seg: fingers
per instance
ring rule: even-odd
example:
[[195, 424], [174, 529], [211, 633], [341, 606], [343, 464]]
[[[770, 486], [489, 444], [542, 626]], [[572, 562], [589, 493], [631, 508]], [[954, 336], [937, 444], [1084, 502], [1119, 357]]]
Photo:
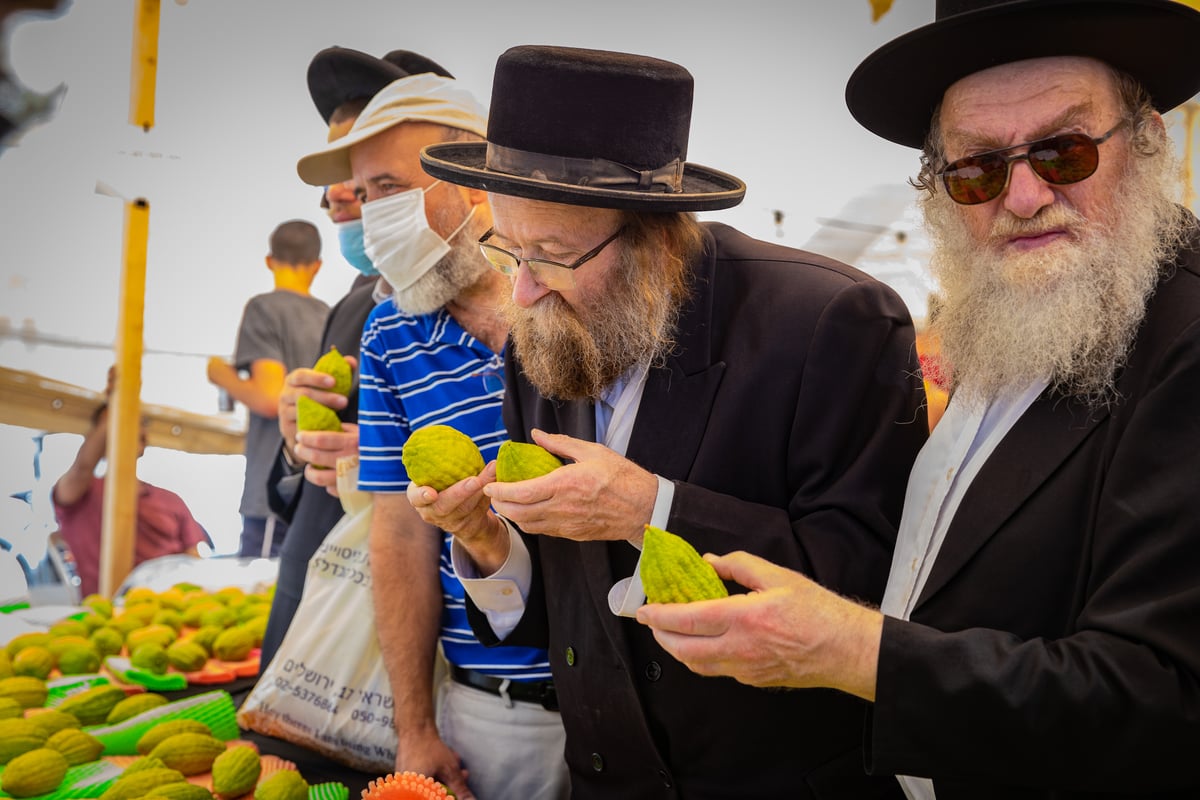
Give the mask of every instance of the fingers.
[[705, 559], [714, 566], [719, 576], [724, 580], [729, 580], [754, 591], [762, 591], [785, 582], [799, 574], [757, 556], [741, 551], [736, 551], [724, 556], [705, 554]]
[[475, 800], [475, 796], [471, 791], [467, 783], [467, 770], [452, 767], [443, 770], [439, 770], [435, 777], [449, 788], [454, 795], [461, 800]]
[[590, 453], [594, 453], [597, 448], [604, 451], [609, 451], [604, 446], [574, 438], [563, 434], [551, 434], [536, 428], [531, 431], [533, 442], [541, 446], [555, 455], [566, 460], [578, 461], [582, 460]]
[[295, 368], [285, 376], [285, 385], [293, 387], [308, 387], [318, 389], [329, 389], [335, 385], [335, 379], [330, 375], [308, 368]]
[[339, 496], [336, 487], [337, 480], [336, 469], [324, 468], [309, 463], [305, 468], [304, 474], [307, 481], [317, 486], [325, 488], [328, 492], [334, 496]]
[[331, 469], [335, 467], [338, 458], [358, 454], [358, 441], [357, 426], [345, 425], [342, 432], [324, 431], [301, 431], [297, 433], [293, 450], [296, 457], [306, 462]]
[[548, 500], [554, 496], [558, 481], [554, 472], [540, 477], [511, 483], [497, 482], [490, 483], [483, 487], [484, 494], [495, 503], [508, 503], [525, 506]]
[[636, 614], [637, 621], [654, 629], [657, 637], [659, 632], [687, 637], [715, 637], [724, 634], [729, 628], [733, 608], [739, 601], [739, 596], [687, 603], [650, 603], [639, 608]]
[[336, 384], [333, 376], [308, 368], [298, 368], [285, 375], [284, 388], [280, 398], [281, 404], [295, 405], [297, 397], [302, 394], [319, 403], [339, 411], [347, 406], [348, 400], [345, 396], [329, 390]]
[[409, 501], [412, 506], [419, 511], [431, 505], [437, 498], [437, 492], [431, 487], [418, 485], [414, 482], [410, 482], [406, 490], [406, 494]]
[[480, 492], [481, 484], [478, 477], [469, 477], [439, 492], [432, 487], [410, 483], [406, 492], [412, 506], [426, 522], [453, 533], [459, 531], [465, 519], [478, 510], [481, 503], [486, 505], [486, 500]]

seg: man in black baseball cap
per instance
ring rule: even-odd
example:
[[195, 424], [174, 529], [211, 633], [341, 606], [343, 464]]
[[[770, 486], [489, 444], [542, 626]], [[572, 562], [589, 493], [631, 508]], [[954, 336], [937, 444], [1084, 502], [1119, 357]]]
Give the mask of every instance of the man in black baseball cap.
[[893, 779], [873, 780], [862, 769], [860, 700], [825, 692], [774, 693], [691, 674], [630, 617], [642, 600], [638, 555], [647, 523], [682, 536], [702, 551], [741, 548], [784, 561], [837, 590], [878, 601], [890, 558], [905, 476], [927, 432], [910, 315], [893, 291], [859, 271], [816, 255], [755, 240], [724, 225], [698, 222], [694, 214], [739, 204], [746, 188], [736, 177], [687, 160], [694, 80], [685, 67], [653, 57], [565, 47], [523, 46], [507, 50], [497, 62], [485, 142], [438, 142], [422, 149], [423, 169], [438, 179], [489, 192], [494, 225], [478, 242], [490, 264], [511, 278], [504, 415], [510, 437], [540, 444], [568, 463], [541, 478], [501, 483], [492, 467], [441, 492], [413, 485], [408, 497], [426, 520], [455, 534], [455, 567], [472, 599], [473, 626], [482, 641], [547, 645], [566, 736], [573, 798], [873, 798], [899, 791]]
[[718, 573], [758, 592], [748, 601], [644, 609], [640, 616], [666, 648], [701, 673], [729, 675], [753, 684], [835, 688], [874, 701], [866, 736], [871, 772], [897, 774], [910, 798], [1200, 797], [1200, 770], [1189, 755], [1200, 749], [1200, 496], [1194, 486], [1200, 459], [1200, 229], [1194, 216], [1176, 203], [1177, 167], [1161, 115], [1200, 91], [1200, 12], [1169, 0], [938, 0], [936, 21], [898, 38], [868, 56], [851, 77], [845, 94], [851, 111], [866, 128], [899, 144], [923, 148], [919, 187], [935, 247], [931, 266], [939, 288], [931, 327], [952, 385], [950, 404], [914, 465], [886, 593], [879, 611], [836, 596], [795, 573], [741, 553], [716, 559]]
[[[346, 397], [329, 390], [330, 377], [309, 369], [297, 369], [286, 377], [278, 415], [284, 443], [271, 478], [273, 510], [289, 523], [289, 532], [280, 554], [279, 576], [268, 627], [263, 641], [261, 663], [265, 669], [279, 647], [299, 603], [309, 560], [343, 512], [339, 499], [325, 489], [336, 491], [336, 469], [303, 469], [309, 461], [296, 458], [293, 448], [296, 438], [296, 401], [301, 393], [338, 410], [342, 422], [348, 426], [341, 435], [329, 434], [326, 449], [308, 454], [316, 467], [334, 467], [339, 456], [357, 453], [357, 387]], [[329, 142], [344, 136], [364, 107], [377, 92], [399, 78], [429, 72], [451, 77], [443, 67], [425, 56], [406, 50], [393, 50], [381, 58], [336, 45], [317, 52], [306, 73], [310, 95], [322, 119], [329, 127]], [[392, 291], [364, 254], [360, 205], [351, 180], [324, 187], [321, 200], [339, 231], [339, 241], [345, 259], [362, 273], [348, 294], [331, 309], [321, 344], [322, 354], [335, 345], [343, 355], [357, 357], [363, 325], [372, 308]]]

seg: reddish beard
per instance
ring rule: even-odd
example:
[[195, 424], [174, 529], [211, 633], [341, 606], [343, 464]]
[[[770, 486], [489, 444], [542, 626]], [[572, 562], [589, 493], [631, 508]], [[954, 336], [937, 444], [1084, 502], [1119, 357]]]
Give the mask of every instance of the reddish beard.
[[522, 308], [509, 301], [504, 308], [520, 369], [544, 397], [561, 400], [596, 399], [635, 363], [652, 363], [666, 356], [674, 345], [673, 332], [683, 294], [684, 268], [677, 260], [660, 258], [624, 248], [603, 288], [594, 296], [581, 298], [581, 308], [575, 308], [554, 291], [544, 296], [529, 308]]

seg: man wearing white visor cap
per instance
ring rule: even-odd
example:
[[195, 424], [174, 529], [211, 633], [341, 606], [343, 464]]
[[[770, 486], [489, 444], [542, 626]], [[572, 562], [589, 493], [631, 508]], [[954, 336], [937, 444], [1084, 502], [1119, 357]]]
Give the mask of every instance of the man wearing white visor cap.
[[[433, 424], [449, 425], [471, 437], [489, 461], [507, 437], [501, 415], [506, 324], [498, 312], [511, 287], [507, 278], [490, 268], [475, 242], [492, 225], [486, 192], [441, 182], [424, 173], [419, 160], [420, 148], [433, 143], [480, 141], [486, 132], [486, 110], [452, 79], [426, 72], [398, 79], [374, 95], [344, 138], [298, 161], [299, 177], [317, 187], [352, 180], [363, 203], [364, 251], [394, 291], [368, 318], [361, 343], [359, 412], [360, 488], [375, 495], [370, 541], [377, 629], [396, 701], [397, 770], [412, 770], [441, 780], [460, 798], [566, 798], [568, 789], [563, 753], [564, 737], [545, 649], [523, 647], [483, 647], [471, 632], [464, 605], [463, 590], [450, 565], [449, 535], [419, 519], [404, 493], [410, 480], [399, 455], [412, 431]], [[432, 679], [438, 639], [449, 666], [449, 679], [438, 689], [435, 725]]]

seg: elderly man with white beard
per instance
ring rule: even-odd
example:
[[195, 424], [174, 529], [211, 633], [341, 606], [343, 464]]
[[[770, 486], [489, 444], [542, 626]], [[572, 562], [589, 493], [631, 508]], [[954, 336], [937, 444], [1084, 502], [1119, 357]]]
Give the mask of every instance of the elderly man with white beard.
[[913, 467], [887, 589], [880, 610], [841, 597], [788, 570], [746, 553], [708, 556], [720, 575], [754, 591], [688, 606], [644, 606], [637, 615], [667, 650], [702, 675], [728, 675], [755, 686], [830, 687], [873, 701], [865, 738], [869, 771], [897, 775], [909, 798], [1197, 797], [1200, 773], [1192, 756], [1200, 747], [1200, 496], [1194, 488], [1200, 465], [1200, 235], [1195, 217], [1174, 202], [1176, 166], [1160, 115], [1200, 91], [1200, 12], [1164, 0], [941, 1], [935, 22], [885, 45], [864, 61], [848, 82], [847, 104], [863, 126], [895, 142], [924, 149], [918, 183], [935, 246], [932, 268], [939, 284], [935, 329], [952, 384], [950, 405]]

